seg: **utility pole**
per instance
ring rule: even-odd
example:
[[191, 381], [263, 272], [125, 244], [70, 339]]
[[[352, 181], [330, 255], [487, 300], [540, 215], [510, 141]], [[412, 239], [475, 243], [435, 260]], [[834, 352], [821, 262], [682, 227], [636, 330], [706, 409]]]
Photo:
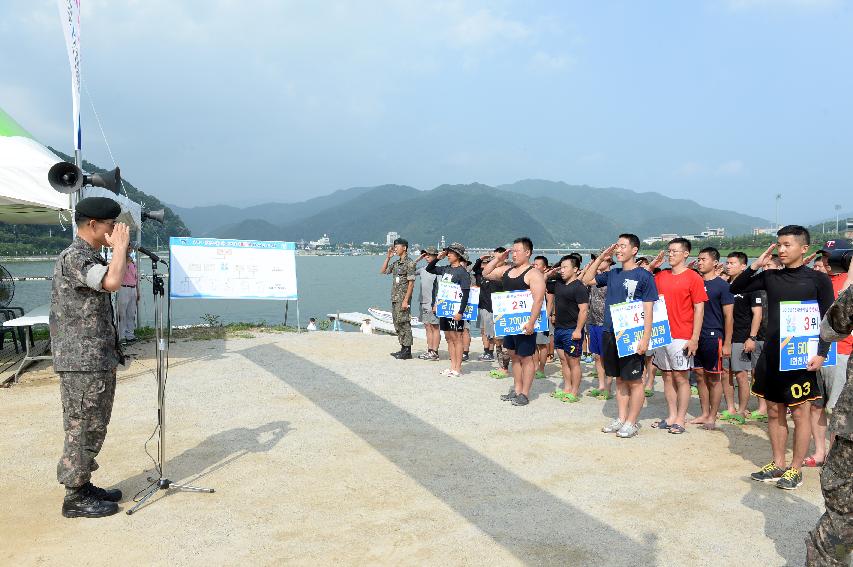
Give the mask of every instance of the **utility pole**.
[[836, 231], [834, 232], [838, 233], [839, 231], [839, 213], [842, 208], [842, 205], [838, 204], [836, 204], [834, 208], [835, 208], [836, 216]]
[[781, 193], [777, 193], [775, 198], [776, 202], [776, 211], [775, 226], [777, 229], [780, 228], [779, 219], [779, 215], [780, 203], [782, 198], [782, 194]]

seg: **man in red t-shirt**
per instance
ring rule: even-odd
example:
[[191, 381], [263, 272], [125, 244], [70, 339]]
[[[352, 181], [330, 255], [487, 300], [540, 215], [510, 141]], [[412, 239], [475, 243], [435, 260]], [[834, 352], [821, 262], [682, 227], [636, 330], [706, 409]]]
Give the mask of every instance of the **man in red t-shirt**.
[[671, 268], [659, 272], [654, 278], [659, 295], [664, 297], [673, 342], [654, 351], [653, 363], [663, 372], [664, 392], [669, 412], [667, 418], [654, 425], [675, 434], [683, 433], [691, 394], [688, 373], [693, 365], [693, 357], [697, 351], [704, 313], [704, 302], [708, 299], [702, 277], [686, 266], [691, 248], [690, 240], [682, 238], [675, 238], [669, 242], [667, 251]]
[[[823, 398], [814, 402], [811, 413], [812, 433], [815, 444], [815, 453], [804, 460], [803, 466], [821, 466], [824, 462], [826, 455], [826, 445], [827, 413], [831, 413], [835, 406], [840, 394], [846, 383], [846, 370], [849, 358], [853, 349], [853, 336], [849, 336], [844, 340], [836, 343], [837, 353], [837, 362], [835, 366], [821, 367], [818, 371], [818, 383], [822, 390]], [[838, 239], [827, 242], [819, 252], [820, 258], [816, 261], [822, 264], [823, 270], [831, 277], [835, 299], [843, 289], [847, 278], [847, 273], [833, 273], [828, 262], [830, 253], [835, 249], [853, 248], [853, 243], [846, 239]], [[830, 431], [830, 448], [835, 439], [835, 433]]]

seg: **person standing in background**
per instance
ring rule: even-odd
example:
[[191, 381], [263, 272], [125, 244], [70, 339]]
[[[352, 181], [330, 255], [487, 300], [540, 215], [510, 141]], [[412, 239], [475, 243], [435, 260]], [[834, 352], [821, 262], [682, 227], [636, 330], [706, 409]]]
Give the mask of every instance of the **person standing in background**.
[[134, 261], [131, 248], [128, 248], [127, 254], [125, 275], [120, 288], [117, 293], [116, 323], [120, 340], [127, 342], [135, 341], [135, 331], [138, 305], [140, 298], [140, 294], [138, 286], [138, 278], [137, 267]]

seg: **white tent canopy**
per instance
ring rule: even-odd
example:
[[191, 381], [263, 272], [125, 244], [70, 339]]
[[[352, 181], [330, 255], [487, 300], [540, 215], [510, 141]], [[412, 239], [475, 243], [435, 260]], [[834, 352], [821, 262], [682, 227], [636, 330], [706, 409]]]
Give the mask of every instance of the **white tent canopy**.
[[[48, 182], [47, 175], [51, 166], [62, 160], [35, 139], [0, 108], [0, 222], [15, 224], [70, 224], [70, 196], [55, 191]], [[134, 230], [141, 226], [141, 206], [122, 195], [116, 195], [102, 188], [87, 187], [82, 190], [82, 197], [103, 196], [116, 200], [122, 207], [121, 221], [130, 225]]]

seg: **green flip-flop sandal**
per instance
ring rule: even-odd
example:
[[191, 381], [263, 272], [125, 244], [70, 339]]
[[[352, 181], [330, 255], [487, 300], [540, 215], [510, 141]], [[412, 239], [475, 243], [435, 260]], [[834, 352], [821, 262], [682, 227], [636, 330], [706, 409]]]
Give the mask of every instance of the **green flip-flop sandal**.
[[602, 391], [596, 388], [591, 388], [586, 394], [587, 396], [592, 397], [598, 397], [602, 392]]
[[547, 376], [546, 375], [545, 373], [540, 371], [536, 371], [535, 376], [536, 379], [543, 379]]
[[731, 418], [729, 420], [730, 422], [740, 424], [738, 425], [743, 425], [747, 422], [746, 418], [742, 415], [738, 414], [732, 414]]
[[563, 402], [566, 402], [575, 403], [580, 401], [580, 398], [571, 393], [565, 393], [565, 395], [561, 398]]
[[768, 420], [768, 416], [765, 414], [760, 413], [756, 410], [750, 414], [751, 419], [756, 421], [765, 422]]
[[644, 396], [647, 398], [653, 397], [654, 395], [654, 391], [650, 389], [646, 388], [645, 390], [644, 388]]
[[613, 395], [609, 392], [605, 391], [601, 391], [599, 395], [595, 397], [599, 400], [605, 401], [611, 399], [612, 399]]

